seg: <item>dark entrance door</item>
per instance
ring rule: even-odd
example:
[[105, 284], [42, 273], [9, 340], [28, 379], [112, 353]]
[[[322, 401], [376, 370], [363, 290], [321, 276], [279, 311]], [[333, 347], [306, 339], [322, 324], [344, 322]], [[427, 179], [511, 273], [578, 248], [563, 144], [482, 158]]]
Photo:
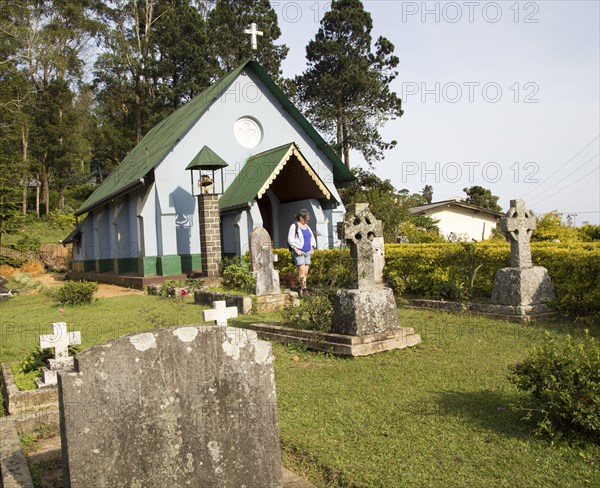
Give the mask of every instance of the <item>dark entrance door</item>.
[[270, 200], [267, 195], [263, 195], [258, 201], [259, 210], [263, 221], [263, 226], [268, 233], [271, 237], [271, 240], [273, 240], [273, 215], [272, 208]]

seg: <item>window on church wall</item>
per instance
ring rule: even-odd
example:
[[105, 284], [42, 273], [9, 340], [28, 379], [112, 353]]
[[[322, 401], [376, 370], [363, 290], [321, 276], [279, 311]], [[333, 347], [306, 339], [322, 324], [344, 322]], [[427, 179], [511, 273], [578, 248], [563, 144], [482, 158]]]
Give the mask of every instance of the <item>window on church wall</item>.
[[246, 148], [251, 149], [259, 145], [262, 139], [263, 131], [259, 122], [255, 119], [245, 115], [237, 120], [234, 125], [234, 135], [237, 142], [242, 146]]

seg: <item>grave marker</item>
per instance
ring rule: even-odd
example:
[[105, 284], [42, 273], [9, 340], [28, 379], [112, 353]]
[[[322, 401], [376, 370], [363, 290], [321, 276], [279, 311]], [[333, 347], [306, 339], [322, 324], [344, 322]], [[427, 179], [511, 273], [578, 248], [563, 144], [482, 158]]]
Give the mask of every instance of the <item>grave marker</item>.
[[163, 329], [122, 337], [92, 348], [78, 355], [75, 372], [59, 372], [59, 399], [64, 477], [67, 488], [88, 488], [239, 487], [276, 488], [282, 485], [281, 455], [279, 442], [272, 352], [268, 342], [258, 340], [255, 332], [224, 327], [191, 325], [177, 328]]
[[251, 232], [250, 253], [251, 266], [256, 278], [256, 296], [280, 294], [280, 289], [279, 274], [275, 269], [273, 263], [273, 254], [271, 240], [269, 233], [263, 227], [257, 227]]
[[203, 311], [203, 317], [205, 322], [214, 321], [216, 326], [220, 326], [227, 327], [228, 323], [227, 320], [230, 318], [238, 318], [238, 312], [237, 307], [226, 307], [226, 301], [213, 301], [213, 309]]

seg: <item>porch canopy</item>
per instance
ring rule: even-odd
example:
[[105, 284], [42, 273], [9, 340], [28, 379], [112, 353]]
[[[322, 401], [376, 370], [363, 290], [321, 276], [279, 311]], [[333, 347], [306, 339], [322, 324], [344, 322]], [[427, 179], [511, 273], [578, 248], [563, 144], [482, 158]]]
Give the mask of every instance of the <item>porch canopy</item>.
[[221, 212], [226, 212], [250, 206], [254, 199], [259, 200], [269, 188], [282, 204], [307, 199], [315, 199], [323, 202], [332, 200], [333, 196], [323, 181], [298, 149], [294, 142], [269, 150], [251, 157], [218, 201]]

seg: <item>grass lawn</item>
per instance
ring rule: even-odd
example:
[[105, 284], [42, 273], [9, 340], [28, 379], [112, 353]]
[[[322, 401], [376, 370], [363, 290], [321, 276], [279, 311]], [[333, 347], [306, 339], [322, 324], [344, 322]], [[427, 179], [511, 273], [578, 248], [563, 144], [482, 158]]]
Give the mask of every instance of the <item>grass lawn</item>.
[[[399, 312], [402, 324], [413, 327], [422, 335], [423, 344], [409, 350], [388, 352], [365, 358], [345, 359], [274, 344], [279, 421], [285, 466], [306, 476], [319, 487], [600, 487], [600, 447], [539, 440], [531, 436], [532, 425], [520, 420], [520, 414], [512, 411], [509, 406], [525, 399], [507, 379], [507, 366], [525, 357], [527, 348], [540, 343], [548, 329], [559, 336], [580, 331], [572, 325], [551, 323], [520, 325], [471, 316], [401, 308]], [[0, 305], [2, 339], [0, 357], [2, 361], [20, 361], [36, 345], [39, 334], [51, 332], [51, 321], [66, 321], [71, 330], [81, 330], [84, 348], [124, 334], [170, 325], [201, 322], [201, 308], [189, 302], [148, 296], [126, 296], [102, 299], [85, 307], [64, 307], [64, 313], [44, 295], [18, 296]], [[246, 316], [229, 322], [238, 327], [250, 322], [273, 320], [274, 316]], [[598, 335], [599, 327], [590, 327], [593, 334]]]

